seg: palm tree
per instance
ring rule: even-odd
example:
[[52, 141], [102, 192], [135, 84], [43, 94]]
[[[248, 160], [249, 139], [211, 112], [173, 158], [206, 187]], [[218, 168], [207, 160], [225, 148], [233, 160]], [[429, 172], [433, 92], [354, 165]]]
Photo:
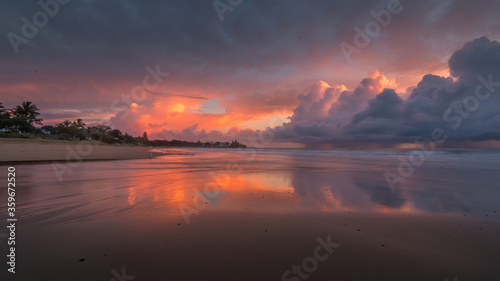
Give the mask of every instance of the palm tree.
[[70, 120], [66, 120], [64, 121], [60, 124], [64, 125], [64, 128], [69, 128], [72, 123]]
[[60, 123], [59, 123], [55, 125], [55, 128], [56, 134], [60, 134], [60, 135], [64, 134], [67, 128], [66, 128], [64, 124]]
[[82, 119], [78, 118], [77, 120], [73, 122], [73, 125], [78, 129], [84, 129], [85, 125], [86, 125], [83, 121]]
[[0, 118], [10, 118], [11, 110], [5, 108], [1, 102], [0, 104]]
[[36, 118], [40, 115], [40, 114], [39, 110], [36, 105], [29, 101], [27, 101], [22, 103], [22, 105], [20, 105], [16, 106], [13, 110], [14, 115], [17, 117], [22, 117], [32, 124], [35, 123], [41, 125], [41, 121], [43, 121], [43, 119]]

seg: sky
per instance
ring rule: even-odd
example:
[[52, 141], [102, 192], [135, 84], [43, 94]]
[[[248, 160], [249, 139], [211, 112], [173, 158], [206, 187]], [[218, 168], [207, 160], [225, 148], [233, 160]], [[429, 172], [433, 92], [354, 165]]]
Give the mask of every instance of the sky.
[[24, 1], [4, 0], [0, 5], [0, 100], [8, 108], [28, 100], [37, 104], [46, 125], [80, 117], [88, 124], [106, 124], [136, 136], [146, 131], [151, 138], [211, 141], [237, 139], [242, 142], [264, 145], [333, 146], [399, 146], [431, 138], [441, 128], [447, 138], [446, 145], [488, 146], [500, 139], [499, 86], [493, 81], [500, 81], [499, 0], [471, 1], [459, 0], [427, 1], [366, 0], [362, 1], [209, 0], [147, 1], [125, 0], [96, 1], [90, 0], [58, 0]]

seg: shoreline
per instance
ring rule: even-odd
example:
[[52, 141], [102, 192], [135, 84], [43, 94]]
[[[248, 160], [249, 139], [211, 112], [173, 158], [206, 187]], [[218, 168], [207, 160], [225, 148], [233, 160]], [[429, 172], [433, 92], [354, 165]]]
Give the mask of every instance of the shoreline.
[[[199, 149], [199, 157], [173, 157], [151, 160], [86, 163], [74, 170], [54, 169], [48, 165], [16, 167], [18, 217], [16, 260], [19, 280], [45, 279], [50, 280], [110, 280], [112, 269], [143, 280], [198, 280], [214, 275], [220, 280], [305, 280], [293, 270], [300, 265], [301, 273], [310, 276], [307, 280], [455, 280], [494, 280], [500, 273], [496, 263], [500, 258], [500, 244], [496, 242], [500, 232], [499, 194], [497, 186], [499, 154], [491, 158], [471, 157], [474, 167], [456, 157], [438, 156], [393, 192], [386, 186], [380, 167], [393, 167], [399, 163], [398, 157], [377, 155], [346, 157], [309, 154], [305, 157], [291, 153], [274, 152], [263, 155], [250, 162], [239, 151], [209, 149], [206, 153]], [[94, 152], [142, 150], [142, 155], [147, 147], [122, 147], [114, 145], [95, 145]], [[44, 152], [47, 143], [9, 141], [20, 150], [33, 149]], [[241, 170], [234, 174], [220, 173], [227, 168], [228, 158], [240, 164]], [[66, 152], [68, 142], [51, 144], [62, 153]], [[165, 149], [166, 154], [187, 153], [184, 149]], [[315, 257], [316, 248], [324, 244], [333, 246], [319, 250], [319, 258]], [[8, 253], [7, 243], [0, 243], [0, 251]], [[3, 208], [4, 217], [8, 217], [8, 208]], [[68, 145], [76, 151], [76, 142]], [[4, 183], [10, 177], [4, 172]], [[7, 148], [1, 142], [0, 151]]]
[[0, 139], [0, 165], [23, 164], [39, 164], [57, 162], [103, 161], [141, 159], [147, 159], [165, 154], [151, 151], [155, 147], [134, 146], [114, 145], [88, 141], [84, 145], [79, 141], [52, 141], [21, 139]]

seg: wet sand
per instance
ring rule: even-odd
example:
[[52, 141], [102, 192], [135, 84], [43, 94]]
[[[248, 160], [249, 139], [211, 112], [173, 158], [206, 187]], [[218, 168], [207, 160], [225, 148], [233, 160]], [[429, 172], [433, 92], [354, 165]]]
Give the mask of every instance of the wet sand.
[[[302, 265], [305, 258], [314, 256], [318, 238], [326, 240], [329, 235], [332, 242], [342, 244], [324, 261], [318, 262], [316, 271], [307, 274], [309, 280], [452, 280], [456, 275], [461, 280], [495, 280], [499, 275], [500, 246], [497, 240], [500, 229], [500, 223], [449, 216], [395, 215], [390, 216], [356, 213], [311, 213], [284, 215], [206, 212], [196, 218], [196, 222], [187, 225], [180, 219], [171, 218], [160, 222], [144, 213], [133, 220], [125, 220], [119, 216], [111, 222], [104, 220], [89, 222], [73, 222], [40, 227], [30, 230], [20, 229], [20, 240], [18, 280], [110, 280], [113, 276], [111, 272], [115, 268], [119, 273], [124, 266], [128, 275], [137, 276], [137, 280], [292, 280], [293, 274], [287, 279], [282, 279], [283, 273], [294, 265]], [[321, 249], [321, 255], [325, 255], [327, 250]]]
[[14, 139], [0, 139], [0, 163], [35, 162], [70, 161], [114, 160], [127, 159], [143, 159], [150, 158], [150, 155], [157, 156], [161, 153], [153, 152], [149, 152], [147, 147], [129, 146], [109, 145], [93, 142], [77, 142], [63, 141], [59, 142], [53, 141], [29, 140]]
[[[50, 165], [16, 165], [18, 227], [17, 232], [17, 272], [14, 278], [6, 273], [6, 265], [0, 275], [2, 280], [119, 280], [115, 274], [127, 276], [131, 280], [169, 280], [430, 280], [498, 280], [500, 253], [500, 224], [499, 156], [492, 153], [438, 154], [392, 192], [385, 183], [382, 172], [398, 166], [397, 154], [348, 152], [344, 153], [263, 151], [254, 156], [251, 151], [235, 151], [211, 149], [186, 149], [178, 153], [150, 159], [92, 162], [83, 162], [59, 182]], [[317, 239], [341, 244], [330, 253], [323, 246], [318, 252], [324, 260], [315, 262], [315, 250], [322, 245]], [[203, 188], [216, 184], [221, 188], [216, 194]], [[227, 171], [228, 163], [239, 163], [239, 169]], [[187, 208], [194, 212], [186, 220], [181, 211]], [[1, 254], [8, 252], [5, 239], [0, 245]], [[7, 207], [1, 203], [0, 215], [6, 217]], [[291, 273], [294, 265], [301, 266], [300, 273]], [[6, 202], [6, 194], [0, 194], [0, 201]], [[6, 182], [5, 174], [0, 174], [0, 182]]]

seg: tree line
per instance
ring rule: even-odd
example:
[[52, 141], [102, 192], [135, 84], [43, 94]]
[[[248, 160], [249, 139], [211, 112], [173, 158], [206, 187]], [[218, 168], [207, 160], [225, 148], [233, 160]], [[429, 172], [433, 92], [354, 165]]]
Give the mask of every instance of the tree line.
[[[47, 137], [47, 134], [56, 139], [69, 140], [92, 140], [99, 141], [110, 144], [125, 144], [155, 146], [174, 146], [197, 147], [214, 147], [237, 148], [247, 147], [235, 140], [231, 142], [192, 142], [177, 140], [149, 140], [146, 131], [142, 136], [134, 137], [117, 129], [113, 129], [108, 126], [100, 124], [91, 126], [87, 126], [84, 121], [80, 118], [73, 121], [68, 120], [52, 125], [42, 125], [43, 119], [39, 118], [40, 112], [36, 105], [29, 101], [27, 101], [11, 109], [6, 109], [0, 102], [0, 130], [5, 131], [0, 133], [0, 137], [18, 137], [24, 134], [35, 135]], [[42, 127], [34, 127], [39, 124]]]
[[42, 125], [42, 119], [38, 118], [40, 114], [39, 109], [31, 102], [27, 101], [17, 106], [12, 109], [6, 109], [1, 102], [0, 105], [0, 129], [5, 129], [13, 131], [20, 132], [32, 133], [36, 131], [34, 124]]

